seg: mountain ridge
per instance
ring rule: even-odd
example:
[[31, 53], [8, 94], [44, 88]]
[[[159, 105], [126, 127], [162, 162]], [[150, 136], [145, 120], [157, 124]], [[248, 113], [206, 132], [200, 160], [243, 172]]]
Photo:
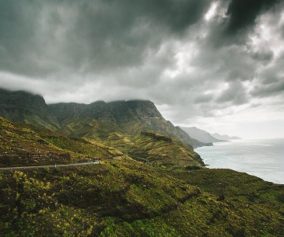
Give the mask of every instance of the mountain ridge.
[[24, 91], [11, 91], [0, 88], [0, 116], [4, 117], [14, 122], [21, 123], [35, 124], [49, 129], [51, 130], [55, 130], [59, 128], [59, 125], [55, 118], [48, 111], [48, 106], [45, 101], [43, 97], [40, 95]]
[[29, 124], [36, 127], [43, 127], [55, 131], [60, 131], [70, 136], [91, 138], [96, 137], [104, 138], [109, 133], [116, 131], [132, 135], [139, 134], [143, 131], [151, 131], [160, 133], [167, 136], [171, 136], [182, 141], [185, 145], [196, 147], [206, 145], [189, 136], [182, 130], [163, 118], [163, 117], [156, 107], [154, 103], [148, 100], [124, 100], [108, 102], [102, 101], [96, 101], [90, 104], [70, 103], [65, 103], [47, 104], [42, 96], [23, 91], [9, 91], [4, 89], [0, 89], [0, 96], [1, 100], [0, 107], [0, 115], [14, 122]]
[[236, 136], [222, 135], [221, 135], [217, 133], [210, 133], [204, 130], [197, 127], [182, 127], [182, 128], [188, 135], [194, 139], [198, 140], [204, 143], [211, 143], [211, 144], [219, 142], [224, 142], [238, 139], [242, 139]]
[[[100, 101], [86, 110], [75, 104], [66, 106], [65, 111], [60, 110], [60, 129], [51, 130], [38, 127], [34, 128], [30, 122], [41, 122], [31, 116], [44, 119], [45, 113], [27, 108], [28, 112], [24, 114], [22, 123], [14, 123], [0, 117], [0, 166], [8, 167], [38, 165], [67, 164], [98, 160], [99, 164], [87, 166], [65, 167], [56, 167], [32, 170], [13, 170], [0, 172], [0, 233], [4, 236], [95, 236], [103, 237], [114, 236], [120, 237], [131, 236], [167, 236], [171, 237], [204, 236], [279, 236], [283, 233], [283, 203], [284, 191], [283, 186], [269, 183], [252, 176], [230, 170], [207, 169], [198, 154], [175, 137], [157, 133], [162, 129], [173, 131], [174, 126], [161, 117], [155, 118], [157, 113], [150, 108], [141, 116], [141, 110], [136, 108], [137, 103], [124, 107], [125, 103], [119, 104], [126, 109], [122, 115]], [[92, 108], [97, 107], [96, 119], [92, 119]], [[141, 126], [146, 123], [147, 127], [156, 131], [144, 131]], [[23, 111], [12, 106], [15, 113]], [[67, 110], [69, 114], [65, 118]], [[130, 115], [131, 121], [127, 119]]]
[[206, 131], [196, 127], [182, 127], [183, 130], [191, 137], [202, 142], [206, 143], [210, 143], [212, 144], [216, 142], [221, 142], [222, 140], [215, 138], [213, 135]]

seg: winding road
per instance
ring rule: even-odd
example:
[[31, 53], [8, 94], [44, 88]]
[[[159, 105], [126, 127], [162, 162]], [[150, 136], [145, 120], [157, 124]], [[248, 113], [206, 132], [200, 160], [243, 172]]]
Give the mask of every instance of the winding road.
[[70, 167], [85, 166], [90, 165], [94, 165], [102, 163], [99, 161], [91, 161], [89, 162], [74, 163], [66, 164], [60, 164], [46, 165], [30, 166], [26, 166], [8, 167], [0, 167], [0, 171], [5, 171], [22, 170], [41, 169], [44, 168], [55, 168]]

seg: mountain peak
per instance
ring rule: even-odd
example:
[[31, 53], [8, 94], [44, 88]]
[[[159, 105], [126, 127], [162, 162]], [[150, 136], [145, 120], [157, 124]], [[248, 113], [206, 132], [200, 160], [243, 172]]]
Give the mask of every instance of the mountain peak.
[[20, 90], [14, 91], [4, 89], [0, 88], [0, 103], [3, 104], [7, 104], [21, 106], [25, 106], [23, 107], [29, 106], [29, 107], [34, 105], [36, 106], [41, 105], [46, 106], [45, 100], [44, 99], [41, 95], [35, 94], [25, 91]]
[[43, 97], [39, 95], [30, 93], [25, 91], [11, 91], [3, 89], [0, 89], [0, 116], [2, 116], [14, 121], [19, 122], [23, 122], [27, 116], [29, 116], [33, 114], [42, 115], [46, 113], [47, 107], [47, 106]]
[[0, 116], [1, 116], [11, 121], [19, 123], [26, 123], [38, 127], [42, 127], [47, 128], [51, 130], [56, 130], [59, 126], [55, 118], [49, 113], [48, 106], [45, 101], [43, 97], [40, 95], [24, 91], [11, 91], [3, 89], [0, 89]]

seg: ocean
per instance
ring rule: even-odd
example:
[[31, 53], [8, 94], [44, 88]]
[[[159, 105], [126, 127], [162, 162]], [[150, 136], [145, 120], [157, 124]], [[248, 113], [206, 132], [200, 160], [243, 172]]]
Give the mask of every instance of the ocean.
[[261, 139], [257, 140], [238, 140], [227, 142], [215, 143], [214, 146], [197, 148], [196, 150], [200, 155], [209, 168], [227, 168], [246, 173], [262, 178], [264, 180], [280, 184], [284, 184], [284, 139]]

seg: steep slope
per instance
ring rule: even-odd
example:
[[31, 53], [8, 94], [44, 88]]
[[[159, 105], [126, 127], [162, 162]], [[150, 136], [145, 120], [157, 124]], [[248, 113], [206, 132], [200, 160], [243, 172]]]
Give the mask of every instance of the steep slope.
[[67, 135], [79, 138], [105, 138], [112, 132], [119, 132], [131, 135], [138, 134], [143, 131], [157, 132], [167, 136], [173, 137], [180, 140], [186, 145], [195, 147], [204, 145], [204, 144], [191, 138], [182, 130], [163, 118], [154, 104], [150, 101], [135, 100], [131, 101], [118, 101], [107, 103], [102, 101], [98, 101], [90, 104], [62, 103], [59, 104], [47, 105], [41, 96], [19, 91], [14, 92], [0, 89], [0, 116], [4, 117], [14, 122], [29, 124], [35, 127], [42, 128], [46, 128], [53, 131], [60, 131]]
[[34, 125], [40, 127], [44, 127], [53, 130], [59, 129], [59, 125], [57, 122], [56, 118], [49, 113], [48, 108], [43, 97], [22, 91], [11, 91], [0, 89], [0, 116], [4, 117], [12, 121], [20, 123], [24, 123]]
[[[176, 143], [170, 138], [151, 133], [144, 134], [126, 143], [133, 142], [131, 155], [134, 156], [140, 146], [148, 163], [136, 161], [127, 155], [118, 154], [120, 149], [101, 145], [95, 141], [87, 141], [79, 139], [72, 139], [44, 130], [37, 131], [21, 126], [13, 124], [4, 119], [0, 119], [1, 131], [0, 145], [2, 154], [7, 155], [6, 159], [10, 161], [9, 165], [13, 166], [22, 160], [22, 149], [28, 152], [31, 157], [36, 157], [39, 151], [49, 151], [55, 153], [69, 153], [70, 161], [89, 159], [101, 153], [101, 164], [84, 167], [72, 167], [9, 171], [0, 171], [0, 236], [20, 236], [24, 237], [43, 236], [74, 236], [125, 237], [160, 236], [179, 237], [198, 236], [281, 236], [284, 230], [283, 221], [283, 198], [284, 186], [274, 185], [253, 177], [228, 170], [224, 171], [201, 169], [189, 172], [184, 169], [164, 169], [151, 160], [160, 153], [159, 159], [170, 150], [159, 149], [154, 143], [172, 146], [169, 142]], [[38, 165], [42, 162], [53, 162], [53, 155], [44, 159], [38, 159]], [[116, 142], [114, 138], [108, 140], [118, 147], [122, 146], [122, 142]], [[121, 138], [125, 140], [131, 136]], [[177, 150], [172, 152], [179, 154]]]
[[28, 127], [18, 126], [0, 117], [0, 166], [21, 165], [27, 165], [63, 163], [103, 159], [115, 159], [125, 157], [129, 157], [147, 163], [153, 163], [153, 159], [157, 165], [172, 168], [181, 168], [202, 167], [204, 164], [198, 155], [190, 148], [179, 141], [152, 133], [133, 136], [116, 133], [113, 133], [108, 137], [102, 141], [94, 138], [90, 139], [71, 138], [48, 130], [39, 130], [35, 131]]
[[213, 143], [223, 141], [221, 140], [220, 140], [211, 135], [210, 133], [204, 130], [194, 127], [182, 127], [183, 130], [191, 137], [195, 139], [204, 143], [212, 144]]
[[156, 133], [148, 132], [143, 132], [139, 135], [132, 136], [116, 133], [112, 133], [107, 139], [107, 144], [111, 146], [115, 147], [131, 157], [135, 159], [152, 165], [169, 169], [178, 169], [182, 168], [191, 169], [200, 168], [204, 166], [204, 164], [200, 156], [191, 149], [183, 145], [183, 143], [179, 141]]
[[188, 136], [185, 132], [168, 121], [165, 120], [151, 101], [134, 100], [130, 101], [119, 101], [107, 103], [102, 101], [95, 102], [91, 104], [81, 104], [69, 103], [54, 104], [49, 106], [50, 111], [59, 121], [62, 127], [62, 131], [67, 132], [68, 135], [91, 138], [94, 137], [98, 137], [102, 138], [107, 137], [109, 133], [118, 131], [119, 132], [131, 135], [139, 134], [143, 131], [150, 131], [159, 133], [167, 136], [176, 138], [188, 145], [195, 147], [204, 145], [204, 144]]

